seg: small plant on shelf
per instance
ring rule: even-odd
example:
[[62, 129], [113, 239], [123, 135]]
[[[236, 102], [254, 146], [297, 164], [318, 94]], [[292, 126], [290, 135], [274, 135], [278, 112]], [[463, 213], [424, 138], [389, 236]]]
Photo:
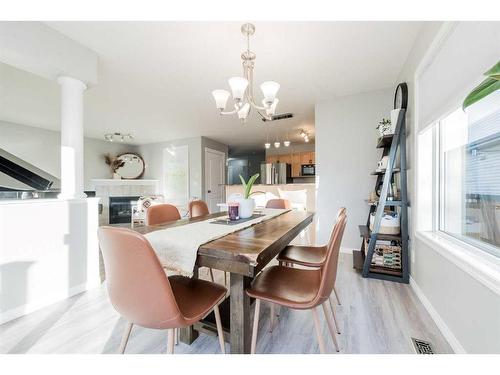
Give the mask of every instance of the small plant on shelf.
[[379, 132], [381, 137], [382, 136], [392, 133], [391, 132], [391, 120], [389, 119], [383, 118], [378, 124], [376, 128]]
[[112, 173], [112, 177], [115, 179], [119, 179], [121, 177], [115, 172], [125, 164], [125, 161], [117, 157], [113, 157], [110, 153], [108, 153], [104, 155], [105, 162], [110, 168]]

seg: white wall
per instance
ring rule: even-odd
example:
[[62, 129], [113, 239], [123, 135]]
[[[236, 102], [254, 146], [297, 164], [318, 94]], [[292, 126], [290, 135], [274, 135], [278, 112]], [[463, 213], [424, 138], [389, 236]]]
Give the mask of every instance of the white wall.
[[[54, 176], [60, 178], [60, 132], [6, 122], [0, 120], [0, 147], [10, 153], [41, 169]], [[84, 143], [84, 173], [85, 189], [91, 190], [90, 179], [111, 178], [109, 167], [105, 164], [103, 156], [108, 152], [114, 155], [124, 152], [133, 151], [137, 151], [137, 146], [116, 143], [112, 143], [91, 138], [85, 138]], [[4, 175], [0, 173], [0, 186], [5, 180]]]
[[12, 202], [0, 201], [0, 324], [49, 305], [68, 297], [96, 287], [100, 284], [99, 273], [99, 249], [96, 236], [98, 225], [98, 198], [91, 198], [82, 200], [56, 200], [48, 199], [17, 201]]
[[[455, 351], [473, 353], [500, 353], [500, 296], [486, 285], [443, 255], [437, 246], [433, 246], [415, 237], [415, 227], [411, 225], [410, 236], [411, 262], [411, 274], [413, 286], [417, 289], [426, 306]], [[415, 187], [415, 171], [416, 156], [415, 141], [417, 122], [421, 117], [416, 114], [415, 89], [414, 77], [416, 70], [431, 47], [438, 39], [443, 22], [429, 22], [424, 26], [397, 81], [406, 81], [409, 86], [409, 108], [407, 117], [408, 131], [408, 163], [409, 169], [408, 178], [409, 198], [412, 205], [410, 223], [416, 223], [416, 209], [424, 208], [423, 203], [416, 200]], [[460, 72], [460, 62], [468, 62], [475, 57], [469, 53], [469, 47], [463, 43], [460, 48], [462, 56], [454, 59], [454, 71]], [[474, 44], [482, 39], [482, 35], [468, 33]], [[470, 23], [471, 28], [480, 31], [481, 27], [475, 28], [474, 23]], [[437, 85], [442, 84], [436, 80]]]
[[369, 174], [376, 169], [377, 163], [381, 157], [381, 150], [376, 148], [378, 133], [376, 126], [383, 117], [389, 117], [393, 104], [393, 88], [384, 90], [377, 91], [339, 98], [317, 103], [315, 110], [316, 148], [316, 173], [317, 195], [316, 199], [317, 215], [318, 240], [323, 243], [328, 240], [338, 209], [343, 206], [347, 207], [348, 217], [348, 222], [344, 236], [342, 247], [354, 249], [359, 249], [361, 242], [357, 226], [366, 223], [369, 207], [365, 201], [370, 193], [375, 187], [376, 177]]

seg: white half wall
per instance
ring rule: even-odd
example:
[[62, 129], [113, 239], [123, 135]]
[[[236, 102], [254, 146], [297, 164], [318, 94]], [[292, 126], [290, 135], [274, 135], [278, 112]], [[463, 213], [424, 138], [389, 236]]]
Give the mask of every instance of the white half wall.
[[343, 206], [347, 208], [348, 220], [342, 244], [343, 248], [359, 249], [361, 242], [357, 226], [366, 223], [369, 207], [365, 201], [370, 193], [374, 188], [376, 177], [369, 174], [376, 169], [377, 163], [381, 157], [381, 150], [376, 148], [378, 133], [376, 126], [383, 117], [389, 118], [392, 107], [393, 94], [394, 88], [333, 99], [317, 103], [315, 110], [316, 152], [316, 184], [317, 188], [316, 197], [316, 221], [319, 243], [326, 243], [330, 235], [338, 209]]
[[96, 287], [100, 284], [99, 271], [99, 250], [97, 237], [98, 219], [98, 198], [90, 198], [79, 200], [60, 200], [55, 199], [0, 202], [0, 324], [31, 312], [92, 288]]

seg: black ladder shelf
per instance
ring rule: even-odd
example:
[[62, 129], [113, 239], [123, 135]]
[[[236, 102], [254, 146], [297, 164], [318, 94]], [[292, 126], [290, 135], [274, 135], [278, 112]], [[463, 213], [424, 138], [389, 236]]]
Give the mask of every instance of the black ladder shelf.
[[[408, 216], [407, 209], [408, 205], [407, 192], [406, 137], [406, 119], [407, 87], [406, 83], [401, 83], [396, 90], [395, 107], [400, 109], [394, 134], [381, 137], [376, 148], [383, 148], [383, 156], [388, 156], [388, 163], [385, 171], [371, 173], [377, 176], [375, 190], [382, 184], [378, 202], [371, 204], [370, 211], [366, 225], [360, 225], [359, 229], [362, 240], [361, 249], [353, 251], [353, 267], [362, 271], [362, 277], [371, 278], [405, 283], [409, 283], [409, 260], [408, 237]], [[396, 241], [401, 248], [401, 269], [395, 269], [372, 264], [376, 244], [378, 240]], [[379, 233], [382, 218], [386, 207], [393, 209], [399, 209], [400, 225], [400, 234], [383, 234]], [[400, 200], [388, 200], [388, 192], [395, 173], [400, 173]], [[375, 212], [373, 231], [370, 230], [370, 215]], [[401, 104], [397, 107], [398, 94], [403, 96]], [[395, 168], [398, 155], [400, 163], [400, 168]]]

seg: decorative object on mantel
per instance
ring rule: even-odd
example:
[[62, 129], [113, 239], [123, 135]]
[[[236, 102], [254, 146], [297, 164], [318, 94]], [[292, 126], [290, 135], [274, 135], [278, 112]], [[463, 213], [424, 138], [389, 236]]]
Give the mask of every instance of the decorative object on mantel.
[[215, 100], [217, 108], [221, 115], [231, 115], [236, 114], [241, 121], [245, 122], [252, 106], [264, 121], [270, 121], [293, 117], [293, 114], [285, 114], [275, 115], [277, 105], [279, 101], [276, 95], [280, 87], [279, 83], [272, 81], [263, 82], [260, 87], [264, 96], [262, 102], [262, 106], [257, 104], [254, 100], [253, 87], [253, 72], [256, 58], [256, 54], [250, 50], [250, 36], [255, 33], [255, 25], [248, 23], [241, 26], [241, 31], [247, 40], [247, 50], [240, 55], [243, 62], [243, 77], [233, 77], [228, 80], [229, 85], [231, 89], [234, 103], [234, 109], [229, 111], [224, 112], [230, 93], [226, 90], [214, 90], [212, 94]]
[[139, 179], [144, 174], [145, 166], [144, 161], [141, 156], [135, 153], [126, 153], [120, 154], [114, 159], [109, 153], [105, 155], [105, 160], [106, 164], [110, 166], [113, 174], [113, 179]]
[[123, 142], [132, 140], [133, 138], [132, 134], [128, 133], [129, 134], [124, 134], [119, 132], [115, 132], [113, 133], [108, 133], [104, 135], [104, 139], [109, 142], [114, 142], [116, 141]]
[[249, 178], [248, 182], [245, 182], [244, 178], [241, 175], [239, 176], [243, 186], [244, 190], [244, 194], [243, 198], [237, 198], [236, 200], [239, 204], [239, 217], [242, 219], [250, 218], [253, 214], [255, 207], [255, 201], [250, 196], [254, 193], [251, 193], [251, 189], [256, 180], [259, 176], [258, 172]]
[[112, 178], [115, 179], [121, 179], [120, 175], [116, 173], [117, 169], [121, 167], [125, 164], [125, 161], [118, 159], [118, 157], [114, 157], [109, 153], [108, 153], [104, 155], [105, 163], [110, 167], [112, 174]]
[[500, 61], [498, 61], [493, 67], [483, 74], [488, 77], [470, 93], [465, 99], [463, 103], [463, 110], [475, 103], [479, 101], [487, 96], [500, 89]]

